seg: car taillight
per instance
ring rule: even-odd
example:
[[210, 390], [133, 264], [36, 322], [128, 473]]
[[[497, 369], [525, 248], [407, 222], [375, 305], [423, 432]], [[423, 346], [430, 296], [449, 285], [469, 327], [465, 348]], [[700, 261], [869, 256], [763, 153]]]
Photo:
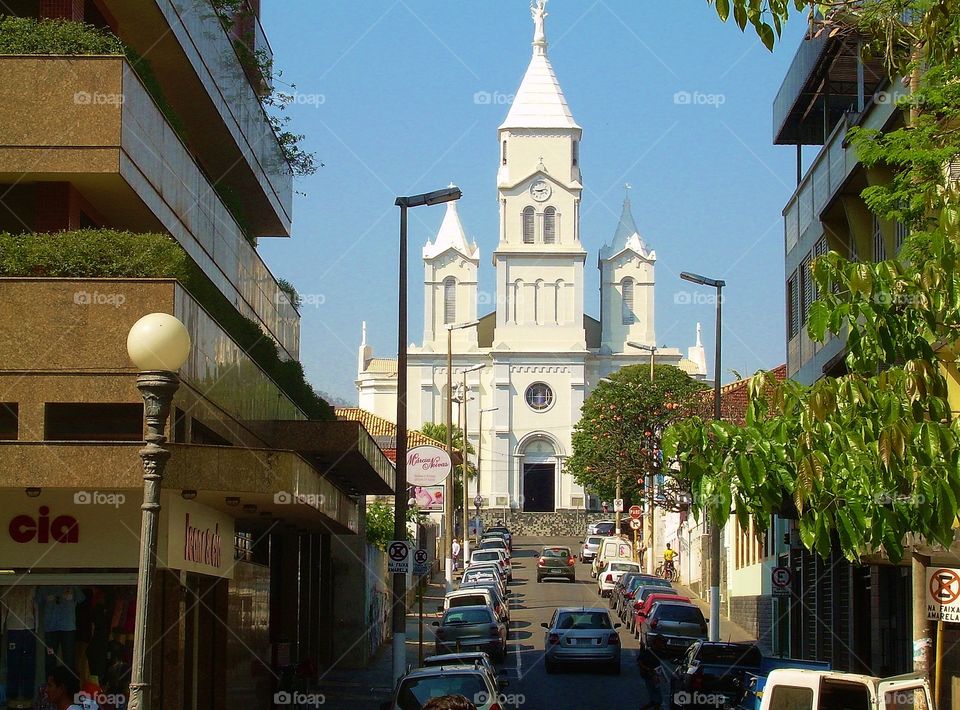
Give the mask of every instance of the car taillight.
[[634, 597], [634, 593], [632, 592], [626, 592], [625, 595], [626, 599], [633, 599]]
[[702, 688], [703, 680], [703, 669], [699, 669], [692, 675], [691, 682], [692, 688], [698, 690]]
[[609, 583], [612, 583], [613, 581], [613, 576], [610, 574], [609, 573], [606, 577], [605, 581]]
[[611, 633], [608, 637], [608, 645], [619, 645], [620, 641], [619, 635], [616, 633]]
[[650, 627], [653, 628], [657, 628], [659, 621], [659, 619], [654, 619], [650, 621]]
[[548, 637], [548, 642], [551, 644], [555, 644], [559, 643], [559, 634], [554, 633], [550, 633]]
[[541, 558], [538, 562], [538, 566], [545, 566], [546, 562], [545, 559]]
[[635, 611], [640, 611], [643, 605], [643, 601], [638, 601], [633, 604], [633, 606]]
[[571, 556], [568, 559], [567, 564], [571, 566], [575, 564], [575, 558]]

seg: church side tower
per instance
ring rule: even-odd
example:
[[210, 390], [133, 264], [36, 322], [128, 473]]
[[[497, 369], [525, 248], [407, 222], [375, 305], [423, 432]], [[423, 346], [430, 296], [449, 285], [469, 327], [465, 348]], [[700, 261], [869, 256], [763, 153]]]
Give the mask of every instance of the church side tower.
[[[457, 201], [447, 202], [445, 217], [434, 240], [424, 246], [422, 254], [424, 265], [424, 325], [423, 348], [437, 352], [446, 352], [446, 325], [477, 320], [477, 280], [480, 252], [475, 242], [468, 241], [457, 211]], [[453, 346], [456, 351], [473, 350], [477, 348], [477, 328], [466, 328], [453, 331]]]
[[500, 211], [500, 240], [492, 258], [496, 271], [498, 297], [494, 349], [534, 351], [548, 349], [585, 350], [583, 318], [583, 269], [586, 253], [580, 243], [579, 218], [581, 191], [579, 153], [582, 130], [573, 118], [549, 61], [544, 26], [546, 0], [539, 0], [532, 10], [535, 27], [532, 58], [504, 123], [499, 127], [500, 153], [498, 192]]
[[602, 328], [601, 351], [608, 353], [619, 353], [627, 351], [627, 340], [653, 346], [656, 342], [654, 326], [654, 269], [656, 258], [655, 252], [647, 247], [639, 233], [632, 213], [630, 199], [626, 195], [618, 227], [611, 243], [601, 249], [599, 260], [601, 275], [601, 318]]

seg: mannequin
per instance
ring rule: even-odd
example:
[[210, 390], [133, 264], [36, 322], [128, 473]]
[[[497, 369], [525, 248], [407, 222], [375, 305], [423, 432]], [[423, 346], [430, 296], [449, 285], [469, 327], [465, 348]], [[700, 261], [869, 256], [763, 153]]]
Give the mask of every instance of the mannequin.
[[46, 647], [46, 671], [48, 676], [57, 665], [62, 665], [75, 673], [76, 607], [85, 600], [85, 596], [80, 588], [71, 586], [39, 587], [36, 597], [37, 605], [43, 618], [44, 640]]
[[0, 587], [0, 611], [3, 627], [7, 633], [7, 692], [8, 700], [28, 700], [34, 697], [35, 687], [36, 641], [36, 619], [35, 586], [15, 585], [8, 587]]

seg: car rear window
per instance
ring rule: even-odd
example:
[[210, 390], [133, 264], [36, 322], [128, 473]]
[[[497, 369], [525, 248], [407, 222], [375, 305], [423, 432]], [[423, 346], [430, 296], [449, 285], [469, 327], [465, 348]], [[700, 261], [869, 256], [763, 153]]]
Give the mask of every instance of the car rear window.
[[641, 600], [645, 600], [655, 594], [662, 594], [674, 596], [679, 596], [679, 592], [675, 589], [660, 587], [656, 587], [652, 588], [646, 588], [641, 593]]
[[604, 523], [596, 526], [596, 532], [602, 534], [606, 534], [613, 531], [614, 525], [611, 523]]
[[491, 622], [491, 617], [489, 609], [452, 609], [447, 612], [443, 620], [443, 624], [479, 624]]
[[488, 602], [486, 597], [481, 594], [476, 595], [467, 595], [451, 597], [449, 600], [449, 607], [452, 608], [465, 606], [486, 605]]
[[566, 558], [570, 556], [569, 548], [544, 548], [542, 555], [544, 557]]
[[495, 547], [504, 548], [506, 543], [501, 539], [491, 539], [489, 540], [485, 540], [481, 542], [481, 548], [491, 548]]
[[610, 563], [610, 571], [623, 571], [621, 572], [635, 571], [639, 568], [637, 565], [626, 563]]
[[432, 698], [450, 695], [460, 695], [470, 699], [482, 694], [487, 694], [488, 689], [480, 673], [476, 672], [439, 675], [408, 679], [403, 681], [398, 692], [397, 703], [402, 710], [418, 710]]
[[472, 554], [474, 555], [471, 557], [476, 560], [498, 560], [500, 556], [497, 552], [493, 551], [488, 552], [484, 551], [479, 551]]
[[556, 626], [560, 630], [571, 629], [575, 630], [582, 629], [613, 629], [608, 614], [604, 612], [564, 612], [559, 615]]
[[761, 653], [757, 647], [742, 645], [724, 645], [720, 646], [704, 645], [699, 648], [696, 658], [704, 663], [711, 664], [717, 664], [759, 667], [761, 662]]
[[599, 545], [602, 539], [602, 537], [588, 537], [587, 540], [587, 544], [592, 545]]
[[679, 622], [700, 624], [704, 623], [704, 617], [698, 608], [691, 605], [679, 604], [662, 604], [657, 606], [654, 615], [659, 619]]

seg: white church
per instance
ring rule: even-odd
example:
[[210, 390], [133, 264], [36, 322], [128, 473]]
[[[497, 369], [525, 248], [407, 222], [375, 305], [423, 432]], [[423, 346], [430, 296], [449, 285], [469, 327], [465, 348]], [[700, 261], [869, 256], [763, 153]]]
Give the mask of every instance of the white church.
[[[593, 509], [599, 505], [564, 470], [564, 460], [571, 455], [571, 435], [584, 401], [599, 381], [624, 366], [649, 363], [650, 353], [627, 345], [628, 341], [656, 347], [654, 316], [655, 252], [641, 239], [627, 197], [611, 240], [597, 255], [601, 278], [599, 320], [584, 313], [584, 270], [588, 254], [581, 243], [580, 218], [582, 191], [580, 160], [582, 129], [573, 118], [548, 57], [544, 26], [546, 0], [539, 0], [532, 10], [535, 27], [532, 58], [506, 118], [499, 128], [497, 186], [500, 206], [499, 239], [491, 258], [496, 270], [495, 311], [478, 314], [478, 268], [482, 251], [469, 239], [458, 215], [456, 202], [450, 202], [438, 232], [423, 248], [424, 280], [424, 323], [422, 344], [408, 349], [408, 426], [415, 430], [425, 423], [446, 421], [448, 331], [452, 337], [454, 397], [460, 398], [465, 375], [467, 383], [467, 435], [480, 457], [479, 477], [468, 492], [468, 501], [479, 493], [485, 508], [532, 512]], [[357, 383], [360, 407], [392, 421], [396, 418], [397, 360], [373, 357], [364, 329], [359, 355]], [[698, 334], [686, 357], [677, 348], [657, 347], [655, 362], [680, 367], [697, 379], [706, 377], [705, 355]], [[458, 403], [454, 405], [453, 425], [460, 428]]]

